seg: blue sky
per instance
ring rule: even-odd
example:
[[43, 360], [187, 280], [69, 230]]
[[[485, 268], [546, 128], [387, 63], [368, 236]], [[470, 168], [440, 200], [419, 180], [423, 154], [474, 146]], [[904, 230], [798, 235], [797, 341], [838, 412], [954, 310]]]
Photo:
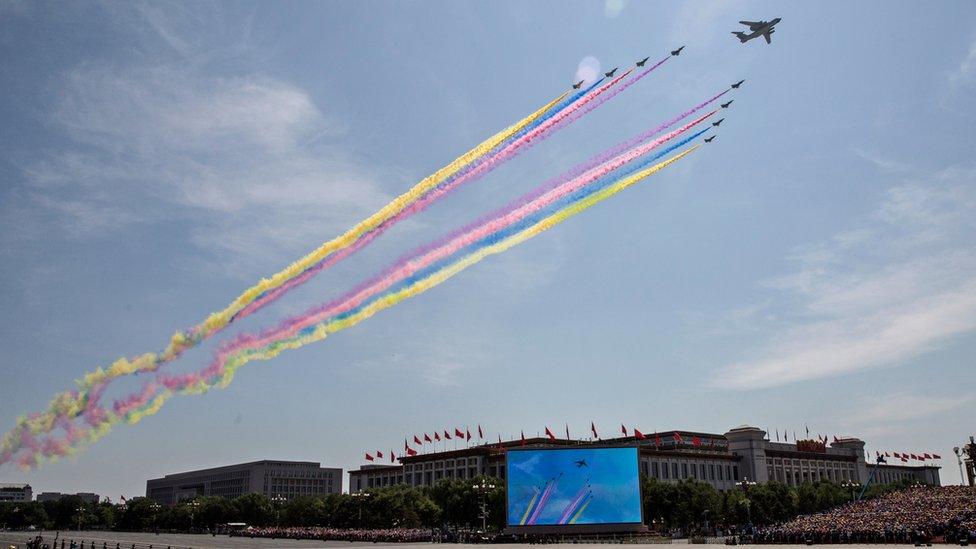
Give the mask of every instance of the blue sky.
[[[548, 425], [584, 436], [591, 420], [609, 434], [623, 422], [646, 431], [676, 429], [722, 432], [739, 424], [863, 437], [870, 449], [949, 454], [969, 434], [976, 339], [976, 166], [972, 157], [976, 74], [976, 4], [881, 2], [797, 4], [746, 2], [458, 2], [229, 4], [106, 3], [62, 4], [5, 0], [0, 5], [0, 83], [0, 178], [1, 421], [6, 427], [90, 369], [124, 356], [160, 349], [174, 329], [193, 325], [257, 281], [325, 241], [486, 137], [564, 91], [584, 58], [594, 57], [604, 70], [686, 45], [686, 50], [642, 82], [533, 150], [384, 235], [376, 244], [230, 331], [253, 330], [336, 295], [406, 251], [477, 217], [577, 163], [746, 77], [715, 143], [642, 184], [527, 243], [327, 341], [243, 369], [229, 389], [177, 399], [138, 426], [124, 426], [80, 455], [29, 473], [3, 468], [0, 481], [29, 481], [38, 490], [141, 494], [147, 478], [186, 469], [263, 458], [304, 459], [350, 468], [366, 450], [398, 448], [413, 433], [481, 423], [491, 438], [533, 434]], [[756, 40], [742, 46], [728, 34], [741, 19], [783, 17], [771, 46]], [[175, 370], [198, 367], [209, 359], [212, 343], [187, 354]], [[959, 480], [954, 460], [944, 459], [943, 481]]]

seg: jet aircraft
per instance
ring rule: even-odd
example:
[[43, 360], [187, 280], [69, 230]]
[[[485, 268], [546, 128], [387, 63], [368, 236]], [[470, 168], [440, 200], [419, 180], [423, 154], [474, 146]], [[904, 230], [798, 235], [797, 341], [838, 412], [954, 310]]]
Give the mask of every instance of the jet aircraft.
[[731, 32], [743, 43], [763, 35], [768, 45], [771, 41], [771, 36], [775, 30], [774, 26], [780, 22], [781, 18], [778, 17], [770, 21], [760, 21], [756, 22], [748, 21], [739, 21], [739, 23], [748, 26], [751, 33], [737, 32]]

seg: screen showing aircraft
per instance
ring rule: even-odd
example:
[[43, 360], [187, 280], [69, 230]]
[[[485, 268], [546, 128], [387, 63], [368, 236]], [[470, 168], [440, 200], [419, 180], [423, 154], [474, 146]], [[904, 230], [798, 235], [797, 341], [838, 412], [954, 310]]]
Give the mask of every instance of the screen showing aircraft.
[[629, 524], [642, 522], [637, 447], [604, 447], [599, 448], [533, 449], [513, 449], [507, 452], [507, 487], [508, 493], [507, 524], [512, 527], [599, 524]]

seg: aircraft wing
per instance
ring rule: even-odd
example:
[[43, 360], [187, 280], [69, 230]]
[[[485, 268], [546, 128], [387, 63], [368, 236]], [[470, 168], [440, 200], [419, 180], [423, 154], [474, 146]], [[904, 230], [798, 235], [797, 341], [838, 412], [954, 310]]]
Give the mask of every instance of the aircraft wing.
[[772, 31], [770, 28], [770, 30], [764, 33], [763, 35], [768, 45], [769, 44], [771, 43], [771, 37]]
[[762, 21], [757, 22], [745, 21], [739, 21], [739, 23], [745, 25], [749, 26], [750, 30], [754, 31], [766, 25], [766, 22]]

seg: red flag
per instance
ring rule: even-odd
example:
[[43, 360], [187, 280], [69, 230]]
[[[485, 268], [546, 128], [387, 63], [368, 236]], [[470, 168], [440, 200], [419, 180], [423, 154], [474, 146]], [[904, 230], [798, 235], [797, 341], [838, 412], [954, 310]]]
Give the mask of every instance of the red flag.
[[413, 439], [416, 444], [418, 445], [422, 445], [423, 443], [421, 439], [416, 435], [414, 435]]
[[463, 438], [465, 434], [459, 428], [455, 427], [455, 429], [454, 433], [457, 437], [462, 438]]
[[435, 431], [435, 433], [434, 437], [437, 442], [441, 441], [440, 433], [437, 431]]
[[565, 423], [566, 439], [568, 440], [570, 439], [570, 435], [568, 427], [568, 422], [566, 425]]
[[918, 458], [918, 460], [923, 462], [927, 459], [923, 456], [925, 455], [919, 455]]
[[655, 434], [655, 446], [658, 447], [661, 445], [662, 441], [659, 434]]
[[377, 450], [376, 453], [377, 457], [382, 458], [384, 457], [384, 455], [381, 451]]
[[391, 458], [391, 463], [394, 463], [396, 458], [396, 457], [393, 451], [391, 450], [390, 454]]
[[552, 431], [546, 425], [545, 429], [545, 433], [550, 439], [551, 440], [555, 441], [557, 439], [556, 438]]
[[365, 459], [368, 461], [374, 461], [375, 458], [370, 454], [368, 452], [366, 453], [365, 454]]
[[901, 461], [907, 463], [908, 461], [909, 460], [905, 457], [903, 457], [902, 456]]
[[478, 434], [479, 440], [483, 439], [484, 437], [483, 430], [479, 423], [478, 426]]
[[928, 459], [932, 459], [934, 457], [928, 453], [925, 453], [923, 454], [924, 458]]
[[622, 435], [626, 437], [627, 436], [627, 432], [626, 428], [622, 423], [621, 425], [621, 429]]
[[470, 430], [466, 428], [466, 441], [470, 441], [472, 437]]
[[673, 438], [675, 443], [679, 444], [684, 442], [682, 437], [681, 436], [678, 432], [674, 432]]
[[502, 445], [502, 441], [499, 433], [498, 436], [498, 443], [500, 448]]
[[644, 434], [639, 430], [635, 427], [633, 430], [635, 438], [639, 440], [642, 440], [646, 438]]
[[887, 450], [884, 454], [885, 457], [891, 457], [891, 456]]
[[933, 458], [939, 460], [941, 460], [942, 459], [940, 455], [936, 454], [933, 454]]
[[452, 438], [448, 430], [445, 430], [444, 433], [444, 438], [447, 440], [451, 440]]
[[696, 446], [701, 446], [701, 439], [697, 436], [693, 436], [692, 441], [692, 445], [698, 447]]
[[427, 433], [425, 432], [424, 436], [424, 440], [429, 443], [433, 443], [433, 441]]
[[595, 423], [591, 421], [591, 431], [593, 435], [594, 438], [599, 439], [599, 437], [597, 431], [595, 427]]
[[901, 457], [898, 452], [893, 452], [893, 457], [896, 458], [900, 459]]
[[415, 456], [419, 453], [417, 451], [409, 447], [407, 449], [406, 447], [406, 451], [408, 455], [409, 456]]
[[911, 459], [913, 460], [917, 460], [918, 458], [919, 457], [914, 454], [910, 454]]
[[124, 495], [120, 495], [120, 499], [124, 504], [127, 501]]
[[526, 439], [524, 434], [524, 430], [522, 431], [521, 432], [521, 445], [524, 446], [526, 445]]
[[840, 442], [837, 436], [835, 434], [833, 437], [833, 441], [834, 443], [838, 443]]
[[404, 439], [404, 452], [408, 452], [409, 448], [408, 444], [407, 439]]

